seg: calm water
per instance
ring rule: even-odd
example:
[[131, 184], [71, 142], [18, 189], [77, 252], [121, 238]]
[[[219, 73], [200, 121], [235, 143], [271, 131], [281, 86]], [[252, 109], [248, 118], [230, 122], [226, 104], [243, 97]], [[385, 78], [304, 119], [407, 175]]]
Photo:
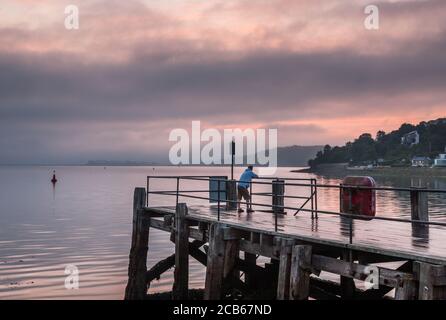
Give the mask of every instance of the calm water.
[[[127, 269], [131, 232], [132, 199], [134, 186], [145, 186], [145, 176], [149, 174], [166, 175], [229, 175], [229, 168], [194, 167], [190, 168], [149, 167], [56, 167], [59, 181], [54, 189], [49, 181], [53, 167], [0, 167], [0, 299], [48, 299], [52, 298], [73, 299], [122, 299], [127, 278]], [[395, 192], [378, 192], [377, 213], [384, 216], [410, 217], [408, 194]], [[149, 266], [174, 252], [167, 233], [152, 230], [150, 236]], [[377, 179], [379, 186], [409, 186], [413, 184], [428, 185], [433, 188], [446, 188], [446, 180], [437, 179], [421, 180], [402, 177], [398, 179]], [[432, 195], [429, 200], [431, 219], [446, 221], [446, 200], [444, 196]], [[319, 209], [339, 210], [338, 191], [326, 189], [320, 190]], [[65, 290], [65, 267], [71, 264], [77, 266], [80, 273], [80, 288], [76, 290]], [[191, 287], [203, 287], [204, 275], [202, 266], [191, 259]], [[151, 292], [171, 290], [172, 272], [168, 272], [158, 281], [152, 283]], [[284, 177], [314, 177], [310, 174], [298, 174], [289, 172], [292, 168], [281, 168], [277, 175]], [[151, 195], [150, 201], [154, 204], [172, 204], [169, 198]], [[160, 182], [152, 187], [158, 189], [174, 188], [174, 182]], [[320, 183], [339, 183], [339, 179], [318, 177]], [[307, 190], [300, 187], [296, 187], [288, 192], [305, 195]], [[288, 201], [287, 205], [297, 206], [300, 201]], [[206, 184], [196, 182], [196, 186], [205, 188]], [[236, 169], [236, 175], [240, 175], [241, 169]], [[258, 192], [263, 191], [261, 187], [256, 187]]]

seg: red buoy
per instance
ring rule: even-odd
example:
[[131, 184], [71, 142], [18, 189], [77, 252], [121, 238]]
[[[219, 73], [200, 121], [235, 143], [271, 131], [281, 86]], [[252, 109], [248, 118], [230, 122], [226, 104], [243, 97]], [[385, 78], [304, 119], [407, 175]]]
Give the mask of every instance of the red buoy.
[[[342, 213], [355, 214], [372, 218], [376, 213], [376, 191], [372, 188], [376, 187], [375, 181], [372, 177], [362, 176], [348, 176], [342, 181], [341, 196], [341, 206], [340, 210]], [[354, 187], [363, 187], [363, 189], [359, 188]]]
[[51, 181], [54, 185], [58, 180], [57, 181], [55, 170], [53, 172], [53, 176], [51, 180]]

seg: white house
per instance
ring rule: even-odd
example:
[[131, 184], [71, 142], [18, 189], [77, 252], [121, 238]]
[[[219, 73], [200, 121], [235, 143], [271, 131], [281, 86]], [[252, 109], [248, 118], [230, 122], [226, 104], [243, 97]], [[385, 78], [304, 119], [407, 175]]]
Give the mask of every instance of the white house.
[[[446, 167], [446, 153], [443, 153], [444, 154], [439, 154], [439, 155], [434, 161], [434, 166], [439, 167]], [[446, 150], [444, 151], [446, 152]]]
[[412, 167], [427, 167], [431, 165], [431, 159], [428, 157], [413, 157], [411, 163], [412, 161]]
[[408, 146], [411, 146], [419, 144], [420, 138], [419, 134], [416, 130], [406, 134], [401, 137], [401, 144]]

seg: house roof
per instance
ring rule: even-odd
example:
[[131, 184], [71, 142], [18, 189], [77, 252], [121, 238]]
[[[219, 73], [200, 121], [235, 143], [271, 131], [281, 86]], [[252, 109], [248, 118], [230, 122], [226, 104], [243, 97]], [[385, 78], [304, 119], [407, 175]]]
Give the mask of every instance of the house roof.
[[414, 158], [413, 156], [412, 161], [421, 161], [432, 160], [428, 157], [424, 157], [417, 156], [415, 157]]
[[416, 131], [415, 129], [414, 131], [412, 131], [403, 135], [405, 137], [413, 135], [417, 135], [418, 133], [417, 129]]

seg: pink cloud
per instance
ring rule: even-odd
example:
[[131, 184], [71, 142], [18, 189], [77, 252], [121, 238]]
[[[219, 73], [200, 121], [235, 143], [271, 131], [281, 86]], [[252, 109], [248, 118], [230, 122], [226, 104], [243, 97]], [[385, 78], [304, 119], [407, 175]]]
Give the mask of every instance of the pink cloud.
[[[417, 1], [377, 1], [381, 14], [381, 29], [374, 33], [363, 28], [365, 1], [326, 0], [322, 1], [263, 1], [241, 0], [156, 2], [152, 1], [78, 1], [81, 15], [81, 28], [77, 31], [68, 31], [63, 27], [64, 7], [73, 1], [3, 0], [0, 22], [0, 63], [2, 67], [0, 111], [3, 128], [13, 123], [23, 143], [38, 140], [44, 151], [49, 145], [64, 154], [70, 148], [87, 153], [100, 146], [104, 153], [137, 150], [138, 140], [147, 140], [148, 147], [157, 151], [165, 148], [166, 138], [150, 139], [155, 133], [165, 138], [172, 127], [189, 125], [191, 120], [200, 119], [207, 127], [276, 127], [280, 129], [280, 144], [341, 144], [365, 131], [373, 134], [380, 129], [388, 131], [396, 128], [403, 122], [418, 122], [444, 116], [445, 82], [444, 38], [446, 34], [446, 4], [443, 0]], [[69, 128], [71, 139], [64, 145], [63, 128]], [[49, 131], [44, 127], [57, 121], [58, 125]], [[6, 148], [6, 139], [0, 140], [0, 148]], [[117, 137], [123, 137], [120, 145], [113, 144]]]

